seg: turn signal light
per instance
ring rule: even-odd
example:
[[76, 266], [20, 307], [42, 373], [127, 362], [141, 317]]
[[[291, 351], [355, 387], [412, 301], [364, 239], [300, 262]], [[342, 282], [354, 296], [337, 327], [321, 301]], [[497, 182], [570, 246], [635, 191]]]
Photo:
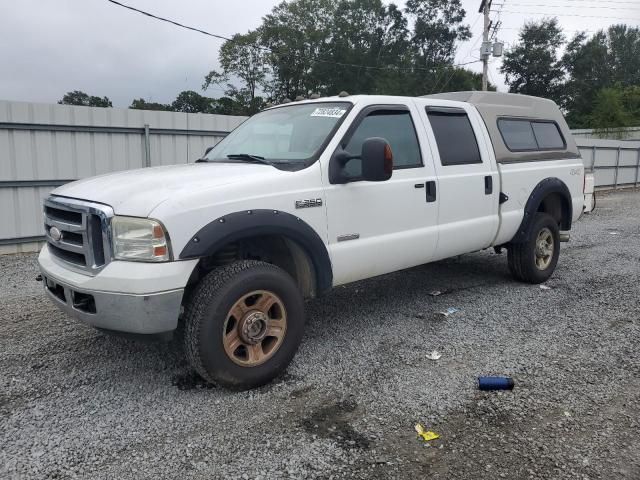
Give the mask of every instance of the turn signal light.
[[384, 150], [384, 170], [386, 174], [391, 175], [393, 171], [393, 154], [391, 148], [389, 144], [386, 144]]

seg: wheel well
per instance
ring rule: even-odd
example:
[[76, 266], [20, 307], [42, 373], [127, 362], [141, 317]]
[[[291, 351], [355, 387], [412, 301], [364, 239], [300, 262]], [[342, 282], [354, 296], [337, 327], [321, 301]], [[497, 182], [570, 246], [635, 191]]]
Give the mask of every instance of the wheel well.
[[536, 213], [541, 212], [547, 213], [555, 219], [560, 229], [566, 231], [571, 230], [573, 211], [571, 196], [569, 190], [564, 182], [557, 178], [550, 177], [539, 182], [533, 190], [527, 201], [524, 211], [523, 219], [517, 232], [509, 243], [520, 243], [525, 241], [529, 238], [531, 226]]
[[546, 213], [552, 216], [562, 230], [569, 230], [571, 226], [571, 218], [572, 216], [571, 207], [565, 197], [559, 193], [555, 192], [545, 196], [538, 207], [537, 212], [541, 212]]
[[266, 235], [246, 238], [231, 242], [224, 245], [211, 255], [201, 258], [189, 282], [190, 286], [194, 285], [205, 275], [216, 268], [240, 260], [258, 260], [278, 266], [288, 273], [297, 283], [302, 293], [305, 298], [315, 297], [317, 293], [316, 272], [314, 265], [305, 249], [295, 241], [283, 235]]

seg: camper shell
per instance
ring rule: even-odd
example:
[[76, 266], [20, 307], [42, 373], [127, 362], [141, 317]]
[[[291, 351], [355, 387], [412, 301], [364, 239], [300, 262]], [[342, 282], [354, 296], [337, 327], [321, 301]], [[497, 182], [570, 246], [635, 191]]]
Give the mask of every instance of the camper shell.
[[[469, 91], [427, 95], [421, 98], [430, 98], [465, 102], [474, 106], [480, 114], [485, 124], [493, 145], [497, 163], [512, 163], [573, 158], [581, 158], [579, 151], [561, 111], [553, 101], [547, 99], [525, 95], [495, 92]], [[563, 147], [530, 150], [509, 148], [506, 144], [500, 129], [500, 120], [536, 121], [555, 124], [561, 135], [564, 143]]]

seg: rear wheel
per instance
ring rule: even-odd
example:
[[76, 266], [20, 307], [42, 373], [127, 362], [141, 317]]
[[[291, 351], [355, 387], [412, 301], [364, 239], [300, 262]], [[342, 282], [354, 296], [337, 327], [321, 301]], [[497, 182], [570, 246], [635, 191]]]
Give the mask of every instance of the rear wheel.
[[560, 249], [559, 227], [553, 217], [545, 213], [537, 213], [533, 221], [530, 237], [521, 243], [508, 245], [508, 262], [510, 271], [516, 279], [533, 284], [543, 283], [551, 277], [557, 265]]
[[304, 326], [304, 307], [302, 295], [293, 279], [281, 269], [273, 265], [257, 261], [239, 261], [212, 271], [199, 284], [186, 307], [185, 314], [185, 349], [189, 362], [201, 376], [210, 382], [233, 388], [246, 389], [265, 384], [283, 372], [295, 354], [302, 337]]

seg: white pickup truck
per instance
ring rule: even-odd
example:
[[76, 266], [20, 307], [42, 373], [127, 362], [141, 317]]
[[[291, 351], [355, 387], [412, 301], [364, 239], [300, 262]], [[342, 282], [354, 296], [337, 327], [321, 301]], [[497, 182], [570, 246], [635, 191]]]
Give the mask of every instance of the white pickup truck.
[[163, 334], [184, 326], [185, 351], [193, 367], [205, 380], [236, 388], [249, 388], [266, 383], [282, 372], [293, 358], [304, 332], [304, 298], [322, 295], [335, 286], [486, 248], [507, 249], [509, 270], [518, 281], [541, 283], [551, 276], [559, 259], [560, 242], [583, 212], [585, 172], [577, 147], [557, 106], [551, 101], [527, 96], [481, 92], [460, 92], [416, 98], [348, 95], [295, 102], [270, 108], [247, 120], [196, 163], [115, 173], [78, 181], [56, 189], [44, 202], [44, 215], [47, 243], [38, 257], [46, 292], [66, 313], [100, 329], [135, 334]]

